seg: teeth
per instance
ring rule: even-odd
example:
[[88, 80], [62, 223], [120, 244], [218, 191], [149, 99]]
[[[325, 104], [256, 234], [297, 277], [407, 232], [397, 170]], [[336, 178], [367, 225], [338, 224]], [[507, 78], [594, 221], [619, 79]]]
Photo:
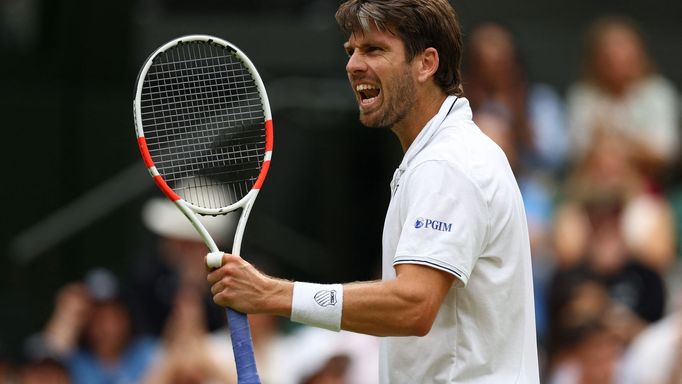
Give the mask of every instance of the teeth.
[[360, 84], [356, 86], [356, 91], [360, 91], [372, 89], [377, 89], [379, 88], [372, 85], [366, 84]]

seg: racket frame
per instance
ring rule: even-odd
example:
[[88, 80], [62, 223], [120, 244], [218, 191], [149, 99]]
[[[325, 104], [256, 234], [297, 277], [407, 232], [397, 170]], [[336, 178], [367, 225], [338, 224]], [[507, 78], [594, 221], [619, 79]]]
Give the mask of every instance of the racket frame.
[[[239, 255], [244, 232], [249, 215], [269, 169], [273, 145], [273, 128], [271, 112], [265, 87], [259, 74], [252, 62], [240, 49], [225, 40], [212, 36], [199, 34], [183, 36], [172, 40], [158, 48], [148, 57], [138, 75], [133, 103], [133, 110], [138, 146], [148, 171], [156, 184], [161, 190], [189, 220], [204, 241], [211, 252], [220, 252], [219, 248], [205, 227], [198, 219], [197, 214], [204, 215], [223, 215], [241, 208], [241, 214], [235, 232], [232, 250], [232, 254]], [[158, 55], [180, 44], [189, 43], [199, 41], [217, 44], [227, 48], [234, 52], [250, 72], [260, 95], [264, 113], [265, 135], [265, 151], [259, 175], [250, 191], [238, 201], [226, 207], [216, 208], [199, 207], [185, 200], [172, 190], [158, 171], [152, 159], [146, 144], [142, 122], [141, 109], [142, 91], [145, 79], [149, 69]], [[239, 384], [259, 384], [260, 380], [256, 371], [250, 332], [246, 316], [226, 307], [231, 332]]]
[[[219, 248], [206, 229], [194, 214], [196, 213], [202, 215], [223, 215], [241, 208], [242, 210], [234, 236], [232, 253], [238, 255], [241, 249], [241, 244], [247, 221], [253, 205], [268, 171], [272, 155], [273, 139], [272, 119], [268, 96], [261, 78], [251, 60], [237, 47], [225, 40], [209, 35], [194, 34], [180, 37], [172, 40], [156, 49], [147, 59], [138, 76], [133, 104], [135, 126], [139, 148], [150, 175], [161, 190], [180, 210], [190, 221], [207, 245], [211, 252], [218, 252]], [[192, 43], [190, 42], [201, 41], [220, 45], [233, 51], [251, 73], [262, 101], [265, 122], [265, 153], [260, 173], [251, 190], [240, 200], [226, 207], [216, 208], [199, 207], [183, 199], [170, 188], [158, 171], [154, 164], [146, 144], [142, 122], [141, 109], [142, 91], [145, 79], [149, 69], [158, 55], [180, 44]]]

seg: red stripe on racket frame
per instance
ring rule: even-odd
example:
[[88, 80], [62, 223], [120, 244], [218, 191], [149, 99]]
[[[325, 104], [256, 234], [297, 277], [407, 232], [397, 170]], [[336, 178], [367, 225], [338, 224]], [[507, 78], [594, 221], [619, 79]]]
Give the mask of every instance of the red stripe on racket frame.
[[[265, 148], [266, 152], [272, 151], [273, 147], [273, 123], [271, 119], [265, 122]], [[270, 164], [270, 160], [264, 160], [261, 170], [257, 179], [254, 184], [253, 189], [261, 189], [263, 183], [268, 172]]]
[[265, 131], [266, 135], [265, 150], [268, 151], [272, 151], [273, 149], [273, 123], [271, 119], [265, 122]]
[[145, 137], [143, 135], [142, 137], [138, 137], [138, 146], [143, 158], [145, 164], [148, 169], [154, 166], [154, 163], [149, 153]]
[[[152, 176], [155, 183], [168, 198], [173, 201], [181, 200], [181, 197], [174, 192], [167, 184], [163, 178], [159, 175], [154, 175], [156, 176]], [[138, 145], [143, 158], [145, 164], [148, 170], [154, 167], [154, 163], [150, 155], [146, 142], [145, 137], [138, 137]]]
[[153, 180], [166, 196], [171, 200], [175, 202], [176, 201], [181, 199], [181, 197], [174, 192], [167, 184], [163, 178], [159, 175], [155, 175], [157, 176], [153, 176]]

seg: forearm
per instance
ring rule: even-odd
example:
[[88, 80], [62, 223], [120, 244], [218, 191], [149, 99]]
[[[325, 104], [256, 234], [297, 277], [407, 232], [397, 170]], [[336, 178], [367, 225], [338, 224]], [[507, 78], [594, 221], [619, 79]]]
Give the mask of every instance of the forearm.
[[[398, 266], [399, 273], [395, 279], [381, 281], [349, 283], [343, 286], [343, 298], [340, 322], [340, 329], [379, 336], [422, 336], [428, 333], [438, 312], [444, 298], [452, 284], [453, 279], [451, 275], [430, 268], [412, 265], [408, 266]], [[331, 285], [328, 289], [335, 289]], [[307, 294], [313, 296], [312, 292]]]
[[[265, 276], [236, 255], [224, 255], [223, 266], [210, 272], [207, 278], [211, 286], [214, 302], [244, 313], [262, 313], [287, 317], [306, 324], [332, 329], [343, 329], [355, 332], [383, 336], [425, 335], [429, 331], [438, 311], [454, 280], [454, 275], [429, 267], [409, 264], [396, 266], [396, 279], [380, 281], [351, 283], [343, 286], [343, 292], [336, 292], [339, 306], [330, 305], [331, 301], [324, 304], [317, 301], [315, 296], [328, 287], [303, 283], [295, 287], [293, 282]], [[339, 290], [339, 285], [329, 286], [329, 291]]]
[[[396, 280], [348, 283], [343, 285], [343, 303], [341, 323], [341, 329], [355, 332], [380, 336], [397, 336], [420, 335], [427, 333], [432, 321], [429, 315], [433, 312], [427, 308], [437, 306], [437, 303], [431, 303], [416, 291], [401, 286], [400, 281]], [[268, 313], [285, 317], [291, 317], [293, 294], [293, 282], [278, 281], [279, 286], [274, 292], [278, 293], [266, 296], [261, 308]]]
[[350, 331], [378, 336], [424, 336], [429, 331], [440, 302], [436, 303], [433, 297], [411, 289], [400, 281], [400, 277], [393, 280], [344, 284], [344, 302], [341, 328]]
[[72, 324], [74, 324], [76, 319], [63, 319], [58, 316], [49, 321], [42, 335], [45, 347], [50, 349], [54, 353], [61, 355], [66, 355], [72, 352], [78, 344], [78, 339], [80, 335], [80, 329]]

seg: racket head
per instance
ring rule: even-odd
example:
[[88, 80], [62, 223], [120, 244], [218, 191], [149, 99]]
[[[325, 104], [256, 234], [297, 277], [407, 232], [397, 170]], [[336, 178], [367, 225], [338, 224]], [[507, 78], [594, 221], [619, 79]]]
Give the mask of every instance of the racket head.
[[222, 39], [207, 35], [189, 35], [172, 40], [160, 47], [149, 56], [138, 75], [133, 106], [136, 132], [140, 151], [151, 176], [167, 197], [173, 201], [183, 200], [188, 207], [198, 213], [208, 215], [224, 214], [242, 207], [258, 193], [268, 172], [273, 146], [273, 127], [269, 103], [263, 82], [250, 59], [234, 45]]

